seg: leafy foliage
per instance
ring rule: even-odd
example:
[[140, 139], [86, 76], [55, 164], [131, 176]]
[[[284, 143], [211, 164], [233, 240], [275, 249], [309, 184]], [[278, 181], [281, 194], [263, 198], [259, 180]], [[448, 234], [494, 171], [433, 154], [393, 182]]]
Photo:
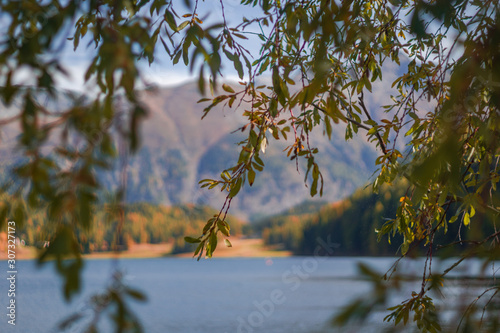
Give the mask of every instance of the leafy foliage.
[[[219, 213], [205, 224], [195, 254], [213, 256], [219, 233], [226, 235], [228, 228], [226, 218], [232, 200], [247, 183], [250, 187], [266, 164], [263, 158], [266, 148], [276, 140], [291, 138], [292, 142], [285, 151], [288, 157], [305, 168], [304, 177], [312, 196], [323, 193], [323, 177], [317, 157], [320, 152], [311, 140], [310, 131], [319, 126], [329, 138], [333, 126], [345, 126], [347, 140], [362, 130], [381, 150], [375, 162], [379, 167], [373, 186], [375, 191], [402, 178], [410, 182], [407, 194], [401, 201], [395, 218], [381, 228], [381, 234], [402, 234], [402, 253], [406, 254], [415, 240], [427, 246], [430, 260], [440, 231], [446, 231], [450, 223], [456, 222], [466, 228], [477, 222], [477, 212], [485, 213], [494, 224], [500, 210], [496, 192], [498, 184], [500, 79], [499, 9], [497, 0], [352, 0], [339, 2], [328, 0], [275, 1], [241, 0], [243, 6], [261, 7], [261, 16], [232, 24], [226, 20], [223, 0], [220, 4], [222, 22], [210, 25], [203, 22], [198, 1], [184, 1], [184, 5], [165, 0], [137, 1], [30, 1], [0, 2], [0, 9], [6, 22], [0, 43], [0, 98], [8, 108], [15, 102], [21, 104], [21, 112], [0, 119], [0, 125], [17, 123], [23, 131], [17, 140], [19, 150], [26, 158], [15, 170], [15, 180], [5, 189], [16, 199], [2, 205], [1, 216], [12, 216], [21, 224], [27, 218], [21, 200], [24, 196], [29, 207], [47, 209], [55, 231], [54, 240], [47, 251], [71, 251], [78, 258], [78, 247], [71, 244], [77, 229], [90, 227], [100, 185], [95, 176], [96, 169], [107, 169], [118, 154], [122, 160], [139, 146], [138, 126], [147, 111], [137, 97], [137, 89], [142, 80], [139, 59], [152, 63], [157, 52], [166, 52], [175, 64], [181, 60], [199, 73], [199, 89], [204, 94], [207, 84], [215, 93], [219, 76], [228, 62], [241, 80], [241, 89], [222, 84], [223, 92], [205, 101], [204, 117], [217, 105], [238, 108], [248, 122], [239, 129], [247, 136], [240, 143], [241, 150], [236, 163], [222, 172], [220, 178], [201, 180], [202, 187], [218, 188], [227, 195]], [[36, 98], [42, 92], [55, 99], [55, 76], [67, 74], [57, 52], [69, 37], [75, 49], [85, 40], [96, 49], [84, 76], [86, 82], [95, 84], [96, 92], [86, 97], [70, 95], [71, 105], [61, 112], [45, 107]], [[123, 195], [126, 184], [126, 171], [109, 213], [119, 219], [118, 231], [123, 227]], [[422, 303], [429, 304], [425, 287], [432, 273], [424, 269], [422, 293], [407, 303], [417, 316]], [[384, 103], [367, 103], [377, 84], [392, 85], [393, 93]], [[476, 239], [474, 244], [497, 249], [499, 232], [495, 231], [486, 237]], [[251, 36], [259, 38], [261, 47], [255, 59], [245, 45]], [[383, 82], [390, 64], [398, 69], [398, 77], [390, 82]], [[51, 137], [58, 137], [57, 144], [48, 152], [42, 149]], [[74, 276], [62, 268], [71, 295]], [[269, 85], [258, 80], [266, 76], [271, 79]], [[24, 78], [21, 71], [29, 71], [29, 78]], [[249, 102], [249, 107], [242, 106], [241, 100]]]
[[[280, 214], [257, 221], [253, 227], [255, 231], [262, 235], [264, 242], [269, 245], [282, 246], [298, 255], [313, 255], [318, 243], [318, 239], [328, 239], [330, 243], [337, 244], [334, 252], [325, 254], [335, 256], [395, 256], [403, 252], [404, 236], [396, 232], [385, 233], [383, 229], [392, 224], [409, 186], [408, 182], [401, 182], [391, 186], [385, 185], [380, 188], [377, 194], [369, 188], [358, 189], [354, 194], [343, 200], [329, 204], [317, 204], [307, 203]], [[487, 214], [479, 213], [476, 217], [480, 222], [463, 229], [458, 222], [449, 225], [447, 230], [442, 229], [437, 233], [441, 246], [436, 246], [433, 250], [435, 254], [444, 257], [467, 255], [467, 251], [471, 251], [477, 238], [485, 238], [495, 232], [494, 221], [489, 220]], [[411, 257], [424, 256], [427, 250], [422, 241], [416, 239], [409, 244], [409, 250], [404, 254]], [[488, 248], [478, 249], [476, 255], [484, 256]], [[459, 205], [454, 205], [452, 210], [456, 210]], [[448, 213], [448, 219], [454, 214]]]
[[[448, 230], [449, 224], [458, 221], [465, 229], [470, 226], [477, 211], [487, 215], [493, 231], [485, 237], [478, 234], [473, 243], [498, 248], [496, 224], [498, 213], [498, 196], [494, 195], [498, 180], [499, 141], [498, 80], [499, 71], [495, 64], [500, 51], [496, 42], [499, 16], [497, 1], [350, 1], [338, 2], [313, 0], [279, 2], [262, 6], [265, 13], [263, 17], [241, 25], [244, 30], [256, 21], [270, 28], [261, 34], [263, 42], [259, 57], [253, 64], [256, 70], [240, 93], [219, 95], [207, 108], [242, 94], [252, 100], [252, 107], [245, 111], [250, 122], [241, 129], [247, 131], [248, 139], [243, 142], [239, 161], [221, 181], [205, 181], [207, 185], [229, 189], [228, 201], [250, 174], [254, 159], [259, 159], [262, 143], [269, 144], [268, 131], [276, 139], [286, 136], [288, 129], [293, 128], [295, 143], [286, 151], [292, 159], [305, 158], [312, 196], [322, 191], [322, 176], [315, 158], [318, 153], [308, 138], [312, 128], [323, 125], [327, 136], [332, 123], [346, 123], [346, 139], [363, 129], [382, 151], [376, 162], [379, 167], [373, 186], [375, 191], [402, 178], [409, 180], [410, 185], [400, 202], [395, 217], [380, 228], [380, 235], [402, 235], [401, 253], [405, 256], [414, 242], [425, 245], [430, 259], [436, 245], [442, 243], [438, 233]], [[393, 92], [384, 104], [368, 106], [367, 99], [376, 83], [383, 80], [384, 68], [390, 63], [402, 72], [392, 83]], [[431, 276], [430, 268], [424, 271], [422, 291], [405, 304], [418, 316], [421, 303], [432, 304], [425, 287]], [[273, 84], [258, 86], [256, 78], [263, 73], [271, 75]], [[439, 326], [432, 326], [433, 320], [424, 315], [421, 320], [431, 321], [423, 326], [438, 330]]]

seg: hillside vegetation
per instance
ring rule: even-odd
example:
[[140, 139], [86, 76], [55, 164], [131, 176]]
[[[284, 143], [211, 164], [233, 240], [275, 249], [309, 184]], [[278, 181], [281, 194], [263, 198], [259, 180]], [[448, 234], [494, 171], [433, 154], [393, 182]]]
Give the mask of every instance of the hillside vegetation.
[[[180, 205], [170, 207], [145, 203], [134, 203], [125, 206], [123, 224], [119, 224], [120, 218], [115, 214], [116, 208], [112, 205], [103, 205], [99, 207], [92, 222], [92, 227], [88, 229], [78, 228], [76, 232], [81, 253], [87, 253], [110, 251], [115, 249], [126, 250], [130, 245], [135, 243], [142, 244], [173, 243], [172, 253], [192, 251], [192, 247], [184, 242], [184, 236], [194, 233], [204, 226], [207, 218], [217, 213], [214, 209], [206, 206]], [[26, 245], [41, 248], [47, 245], [49, 240], [53, 239], [54, 232], [47, 220], [46, 208], [35, 211], [30, 211], [24, 225], [17, 225], [16, 236]], [[241, 235], [245, 223], [230, 215], [231, 228], [230, 233], [234, 236]], [[122, 227], [122, 233], [116, 232]]]
[[[295, 255], [312, 255], [320, 242], [327, 242], [334, 245], [334, 251], [327, 254], [335, 256], [389, 256], [401, 254], [400, 244], [402, 244], [403, 236], [399, 234], [390, 234], [390, 241], [386, 243], [387, 236], [383, 236], [380, 242], [377, 231], [384, 228], [384, 223], [394, 218], [400, 202], [407, 194], [408, 184], [404, 182], [393, 186], [383, 186], [377, 195], [371, 188], [360, 188], [349, 197], [343, 200], [318, 206], [312, 203], [306, 203], [280, 214], [260, 220], [254, 226], [256, 232], [262, 236], [265, 244], [279, 247], [283, 249], [292, 251]], [[458, 220], [447, 223], [439, 244], [433, 244], [432, 249], [439, 255], [445, 256], [466, 253], [469, 249], [468, 245], [477, 245], [470, 239], [476, 239], [492, 233], [495, 229], [494, 219], [483, 212], [477, 212], [474, 217], [475, 223], [465, 226]], [[417, 238], [413, 240], [409, 255], [424, 255], [423, 248], [424, 243]], [[451, 217], [459, 205], [455, 205], [447, 214]], [[486, 254], [490, 254], [488, 248], [475, 249]]]

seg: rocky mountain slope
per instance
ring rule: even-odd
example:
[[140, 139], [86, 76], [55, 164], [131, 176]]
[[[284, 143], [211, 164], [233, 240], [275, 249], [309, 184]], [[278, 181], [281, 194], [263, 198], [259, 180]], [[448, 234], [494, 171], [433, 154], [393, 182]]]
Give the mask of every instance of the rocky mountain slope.
[[[200, 179], [218, 176], [222, 170], [230, 166], [237, 158], [239, 151], [236, 143], [244, 138], [241, 132], [231, 134], [244, 122], [239, 113], [233, 109], [213, 109], [205, 119], [201, 120], [204, 105], [196, 103], [200, 98], [195, 84], [187, 84], [182, 86], [159, 89], [155, 92], [144, 92], [143, 99], [149, 109], [149, 114], [141, 128], [142, 145], [140, 150], [129, 158], [127, 193], [127, 200], [131, 202], [144, 201], [169, 205], [183, 203], [205, 204], [217, 208], [222, 204], [224, 195], [217, 190], [200, 189], [198, 183]], [[253, 187], [246, 185], [231, 205], [231, 213], [250, 220], [285, 210], [310, 198], [308, 189], [304, 183], [304, 171], [297, 172], [295, 162], [289, 160], [283, 150], [289, 143], [271, 139], [266, 153], [262, 156], [266, 166], [263, 172], [258, 174]], [[376, 151], [372, 144], [367, 143], [363, 134], [346, 143], [344, 137], [344, 125], [335, 126], [331, 141], [318, 130], [311, 136], [311, 145], [318, 147], [320, 152], [318, 161], [325, 181], [324, 197], [314, 199], [332, 202], [349, 195], [358, 187], [366, 183], [374, 170], [374, 162]], [[119, 170], [99, 174], [107, 190], [117, 189]], [[11, 128], [3, 128], [4, 134], [8, 132], [8, 137], [12, 138], [16, 135]]]
[[[144, 99], [150, 109], [149, 117], [143, 124], [143, 145], [140, 151], [130, 160], [128, 200], [133, 201], [152, 201], [166, 204], [183, 203], [207, 204], [216, 207], [221, 204], [223, 197], [218, 190], [199, 189], [198, 183], [200, 179], [218, 176], [222, 170], [232, 165], [237, 158], [239, 151], [236, 143], [243, 138], [241, 132], [230, 134], [244, 122], [238, 112], [232, 109], [213, 109], [205, 119], [201, 120], [203, 105], [195, 103], [199, 98], [195, 84], [189, 84], [178, 87], [161, 89], [155, 94], [149, 95]], [[263, 172], [259, 173], [253, 187], [246, 186], [233, 202], [231, 208], [232, 213], [251, 219], [281, 211], [309, 199], [309, 191], [304, 184], [304, 172], [297, 173], [295, 162], [288, 159], [283, 150], [289, 143], [272, 140], [263, 158], [266, 166]], [[373, 146], [362, 136], [348, 142], [344, 138], [344, 127], [341, 125], [334, 129], [331, 141], [318, 130], [312, 137], [312, 145], [316, 145], [320, 151], [319, 161], [325, 181], [324, 197], [316, 200], [335, 201], [350, 194], [358, 187], [366, 183], [374, 169], [373, 163], [376, 152]]]

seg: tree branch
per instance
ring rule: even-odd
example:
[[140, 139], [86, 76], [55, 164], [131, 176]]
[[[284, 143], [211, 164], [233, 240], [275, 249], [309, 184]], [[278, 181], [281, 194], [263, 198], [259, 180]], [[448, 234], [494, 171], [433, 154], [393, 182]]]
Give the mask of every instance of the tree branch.
[[0, 126], [3, 126], [13, 122], [19, 119], [20, 119], [20, 115], [15, 115], [15, 116], [8, 118], [6, 118], [0, 119]]
[[[366, 116], [367, 116], [368, 120], [373, 120], [370, 115], [364, 103], [364, 95], [362, 91], [358, 99], [361, 107]], [[385, 155], [387, 152], [385, 145], [381, 136], [377, 128], [373, 127], [375, 128], [375, 134], [379, 142], [381, 148]]]

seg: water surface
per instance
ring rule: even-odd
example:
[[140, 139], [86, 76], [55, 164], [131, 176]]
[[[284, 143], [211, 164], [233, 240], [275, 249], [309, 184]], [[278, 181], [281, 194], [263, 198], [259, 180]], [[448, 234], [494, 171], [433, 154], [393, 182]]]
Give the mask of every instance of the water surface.
[[[333, 314], [354, 297], [367, 294], [371, 289], [371, 284], [357, 278], [356, 262], [364, 261], [381, 271], [387, 270], [393, 262], [394, 258], [333, 258], [292, 257], [288, 258], [224, 258], [199, 261], [181, 258], [125, 259], [119, 260], [119, 265], [125, 274], [125, 281], [128, 285], [145, 293], [148, 298], [147, 303], [131, 302], [131, 306], [141, 321], [147, 333], [182, 332], [218, 333], [225, 332], [338, 332], [328, 325]], [[112, 260], [87, 260], [85, 264], [82, 293], [70, 303], [65, 302], [62, 295], [62, 280], [56, 275], [52, 263], [38, 269], [33, 261], [19, 261], [18, 266], [16, 299], [17, 309], [16, 327], [8, 325], [5, 313], [0, 323], [0, 332], [56, 332], [57, 323], [62, 319], [78, 311], [85, 313], [88, 296], [104, 290], [115, 268]], [[1, 307], [6, 310], [8, 285], [6, 280], [7, 262], [0, 262], [2, 278], [0, 282]], [[421, 263], [402, 266], [409, 273], [418, 272]], [[72, 332], [79, 332], [82, 327], [74, 326]], [[104, 323], [102, 329], [106, 333], [110, 328]], [[340, 332], [350, 332], [344, 328]], [[377, 320], [384, 318], [382, 313]]]

